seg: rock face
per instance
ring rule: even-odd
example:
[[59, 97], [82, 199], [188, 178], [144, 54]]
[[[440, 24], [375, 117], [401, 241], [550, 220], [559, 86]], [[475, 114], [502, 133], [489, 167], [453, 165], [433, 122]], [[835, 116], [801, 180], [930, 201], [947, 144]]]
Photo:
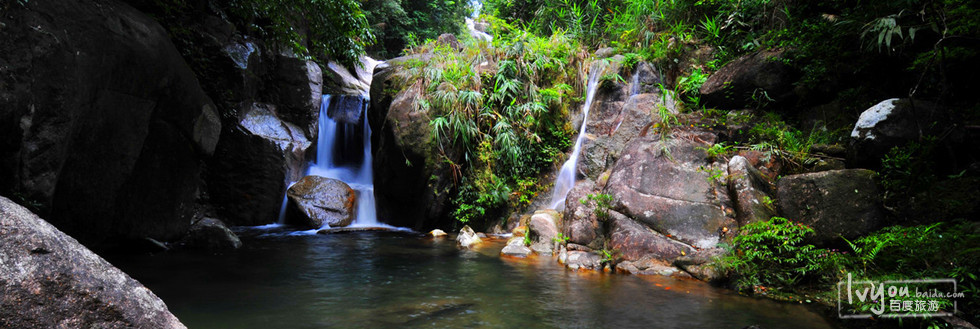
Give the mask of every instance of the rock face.
[[277, 116], [277, 107], [267, 104], [256, 103], [243, 110], [244, 117], [234, 126], [226, 129], [210, 164], [209, 187], [212, 202], [222, 217], [231, 225], [258, 225], [276, 222], [281, 205], [286, 181], [297, 181], [305, 163], [304, 159], [306, 151], [312, 144], [305, 136], [302, 128], [282, 120]]
[[531, 233], [532, 243], [531, 249], [539, 253], [544, 253], [551, 254], [559, 233], [558, 228], [560, 221], [560, 215], [553, 210], [539, 211], [532, 215], [528, 223], [528, 227]]
[[[921, 130], [928, 129], [927, 125], [935, 120], [931, 118], [935, 112], [935, 104], [923, 101], [912, 102], [908, 99], [893, 98], [881, 102], [862, 112], [851, 133], [848, 155], [849, 163], [853, 166], [869, 168], [877, 168], [880, 164], [880, 160], [891, 148], [904, 145], [919, 138]], [[922, 126], [916, 125], [918, 120]]]
[[[421, 85], [411, 85], [393, 96], [385, 90], [393, 90], [398, 83], [399, 63], [409, 59], [401, 58], [389, 61], [390, 67], [379, 69], [374, 78], [371, 88], [371, 107], [369, 118], [374, 138], [372, 144], [375, 148], [374, 152], [375, 194], [379, 212], [378, 217], [390, 219], [389, 224], [421, 230], [448, 221], [449, 190], [452, 186], [453, 173], [447, 162], [442, 160], [440, 151], [430, 145], [429, 113], [424, 109], [419, 108], [416, 103]], [[445, 150], [445, 155], [459, 164], [458, 157], [453, 150]]]
[[213, 152], [221, 129], [221, 123], [212, 103], [169, 39], [166, 31], [153, 20], [125, 4], [114, 1], [67, 0], [63, 1], [27, 1], [9, 5], [0, 21], [0, 39], [4, 40], [4, 50], [0, 55], [0, 128], [0, 193], [16, 193], [40, 205], [40, 211], [58, 227], [87, 243], [98, 243], [107, 237], [171, 239], [186, 231], [193, 215], [193, 205], [197, 196], [202, 161]]
[[[647, 137], [639, 138], [630, 143], [613, 169], [605, 190], [615, 201], [614, 209], [664, 235], [689, 245], [704, 249], [713, 247], [737, 227], [737, 223], [732, 217], [732, 207], [726, 190], [719, 181], [713, 178], [713, 172], [725, 173], [725, 163], [709, 163], [703, 150], [697, 148], [712, 145], [715, 136], [709, 133], [685, 132], [675, 132], [675, 136], [666, 141]], [[668, 156], [664, 151], [665, 147], [670, 150]]]
[[4, 328], [185, 328], [160, 299], [145, 287], [46, 222], [8, 199], [0, 197], [0, 264], [0, 325]]
[[609, 245], [611, 249], [619, 251], [620, 255], [626, 259], [637, 260], [649, 255], [656, 255], [657, 259], [671, 260], [694, 252], [692, 247], [683, 243], [673, 240], [656, 231], [617, 212], [611, 211], [610, 216], [611, 227], [609, 237]]
[[756, 99], [767, 97], [778, 103], [784, 102], [794, 97], [793, 90], [793, 83], [799, 78], [799, 73], [781, 61], [785, 52], [781, 50], [765, 50], [745, 55], [725, 65], [707, 79], [700, 89], [702, 96], [701, 100], [710, 105], [730, 109], [739, 109], [747, 107], [751, 103], [754, 93]]
[[303, 129], [307, 136], [317, 136], [319, 112], [322, 95], [322, 88], [323, 84], [321, 68], [315, 62], [288, 56], [279, 56], [277, 68], [277, 78], [274, 84], [278, 89], [280, 116], [285, 120], [296, 124]]
[[286, 219], [288, 223], [311, 229], [321, 228], [325, 223], [332, 227], [341, 227], [348, 226], [355, 219], [356, 205], [356, 199], [355, 192], [345, 183], [339, 180], [317, 176], [306, 176], [289, 188], [287, 193], [289, 201], [287, 207]]
[[242, 243], [236, 234], [229, 229], [224, 223], [217, 219], [211, 218], [205, 218], [193, 224], [185, 237], [181, 240], [181, 244], [185, 247], [189, 248], [210, 250], [237, 249], [241, 247]]
[[777, 185], [780, 213], [785, 217], [811, 226], [815, 232], [815, 245], [842, 244], [839, 236], [850, 239], [872, 232], [880, 222], [883, 216], [881, 209], [881, 196], [874, 180], [875, 173], [869, 170], [859, 169], [847, 169], [788, 176], [781, 179]]
[[583, 204], [580, 200], [585, 200], [587, 195], [595, 193], [595, 185], [592, 181], [586, 180], [577, 182], [566, 198], [563, 217], [565, 220], [561, 228], [564, 236], [568, 238], [568, 243], [580, 245], [593, 249], [601, 249], [604, 242], [602, 238], [605, 234], [605, 227], [595, 215], [594, 205], [590, 203]]
[[775, 188], [768, 178], [751, 165], [744, 156], [735, 156], [728, 162], [728, 187], [735, 200], [736, 219], [741, 226], [754, 222], [767, 220], [776, 215], [774, 204]]

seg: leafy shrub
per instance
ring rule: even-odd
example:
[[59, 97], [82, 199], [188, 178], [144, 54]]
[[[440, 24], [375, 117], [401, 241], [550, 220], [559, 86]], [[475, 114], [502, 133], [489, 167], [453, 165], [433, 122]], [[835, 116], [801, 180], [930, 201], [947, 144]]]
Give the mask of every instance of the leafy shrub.
[[752, 223], [742, 226], [740, 235], [734, 238], [731, 252], [714, 263], [721, 270], [730, 273], [736, 287], [742, 289], [763, 286], [778, 289], [790, 289], [800, 283], [834, 276], [840, 255], [824, 249], [818, 249], [804, 242], [805, 237], [813, 234], [813, 229], [800, 223], [795, 223], [782, 217], [774, 217], [769, 220]]

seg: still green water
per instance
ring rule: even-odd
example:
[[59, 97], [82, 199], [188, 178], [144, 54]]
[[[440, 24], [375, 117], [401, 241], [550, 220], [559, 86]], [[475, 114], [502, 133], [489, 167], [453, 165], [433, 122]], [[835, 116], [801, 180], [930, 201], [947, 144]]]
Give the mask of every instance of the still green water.
[[746, 297], [696, 281], [653, 276], [633, 276], [574, 271], [563, 268], [551, 256], [517, 260], [499, 258], [500, 241], [488, 243], [474, 251], [458, 250], [453, 239], [435, 240], [411, 233], [370, 232], [324, 235], [300, 235], [283, 232], [249, 230], [238, 232], [243, 236], [244, 248], [216, 255], [175, 251], [149, 256], [114, 256], [111, 261], [156, 293], [188, 328], [551, 328], [739, 328], [755, 324], [767, 328], [830, 328], [828, 321], [802, 305]]

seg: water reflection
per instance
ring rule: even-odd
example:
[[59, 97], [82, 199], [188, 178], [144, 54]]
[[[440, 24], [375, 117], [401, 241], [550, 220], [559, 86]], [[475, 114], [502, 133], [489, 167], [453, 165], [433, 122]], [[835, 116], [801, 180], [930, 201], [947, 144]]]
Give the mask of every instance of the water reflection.
[[244, 249], [220, 255], [170, 253], [147, 257], [120, 257], [112, 261], [157, 293], [189, 328], [294, 328], [409, 327], [445, 328], [478, 327], [565, 328], [680, 328], [739, 328], [752, 324], [776, 328], [792, 323], [794, 328], [828, 328], [828, 322], [802, 306], [743, 297], [695, 281], [571, 271], [558, 266], [550, 256], [516, 260], [499, 258], [500, 242], [487, 244], [474, 251], [459, 251], [452, 240], [433, 240], [414, 235], [368, 232], [347, 234], [290, 236], [284, 233], [246, 236]]

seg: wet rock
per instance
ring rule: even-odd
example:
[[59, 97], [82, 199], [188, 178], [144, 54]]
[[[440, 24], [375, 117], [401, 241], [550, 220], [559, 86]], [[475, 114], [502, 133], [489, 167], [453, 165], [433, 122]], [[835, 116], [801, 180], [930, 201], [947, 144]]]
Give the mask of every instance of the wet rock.
[[353, 71], [334, 61], [328, 62], [327, 66], [323, 68], [323, 93], [335, 95], [362, 95], [369, 92], [375, 68], [383, 64], [370, 58], [365, 56], [361, 56], [359, 64], [354, 67]]
[[594, 191], [594, 183], [588, 180], [581, 180], [576, 183], [572, 190], [568, 193], [564, 210], [563, 218], [565, 218], [562, 230], [569, 243], [587, 246], [593, 249], [601, 249], [603, 242], [602, 236], [604, 235], [603, 227], [595, 215], [594, 204], [587, 202], [584, 204], [580, 201], [586, 199], [588, 194], [599, 193]]
[[724, 274], [719, 271], [713, 266], [709, 264], [702, 265], [683, 265], [677, 266], [695, 278], [702, 281], [709, 282], [717, 282], [725, 280]]
[[636, 260], [646, 257], [652, 257], [659, 260], [669, 261], [682, 256], [693, 253], [694, 249], [690, 246], [667, 237], [642, 224], [635, 221], [615, 211], [610, 211], [611, 231], [609, 235], [609, 245], [611, 249], [619, 251], [621, 257], [628, 260]]
[[242, 243], [238, 236], [227, 227], [224, 223], [217, 219], [211, 218], [205, 218], [192, 225], [186, 236], [182, 239], [181, 244], [185, 247], [189, 248], [210, 250], [237, 249], [241, 247]]
[[[454, 170], [442, 156], [442, 152], [431, 144], [430, 113], [426, 110], [417, 106], [417, 101], [420, 96], [420, 84], [401, 86], [397, 74], [402, 69], [399, 63], [409, 60], [402, 58], [388, 61], [391, 65], [376, 72], [371, 88], [371, 109], [369, 113], [370, 124], [375, 137], [374, 152], [375, 193], [379, 212], [377, 217], [390, 219], [389, 224], [417, 229], [448, 224], [451, 220], [448, 213], [450, 191], [453, 185]], [[455, 163], [462, 163], [458, 153], [447, 148], [444, 155]], [[401, 90], [393, 95], [391, 90]]]
[[[635, 138], [639, 137], [644, 128], [653, 122], [659, 122], [658, 109], [662, 105], [672, 113], [677, 113], [676, 105], [671, 97], [662, 95], [658, 92], [628, 96], [624, 94], [617, 96], [607, 91], [602, 91], [597, 97], [597, 102], [590, 114], [587, 130], [593, 137], [584, 141], [582, 155], [579, 163], [579, 167], [584, 175], [592, 179], [599, 180], [600, 174], [610, 168], [621, 156], [626, 145]], [[622, 97], [623, 101], [615, 101], [615, 97]]]
[[278, 88], [279, 103], [279, 113], [280, 117], [301, 127], [310, 139], [317, 135], [319, 114], [322, 95], [322, 71], [319, 65], [312, 61], [300, 59], [293, 56], [279, 56], [277, 62], [276, 79], [270, 84]]
[[743, 225], [759, 221], [765, 221], [776, 215], [774, 197], [775, 188], [768, 178], [752, 166], [746, 158], [741, 156], [735, 156], [728, 162], [728, 186], [732, 195], [735, 199], [736, 218], [739, 224]]
[[268, 104], [255, 103], [242, 110], [244, 116], [236, 125], [227, 129], [220, 142], [210, 165], [211, 170], [207, 180], [212, 203], [222, 218], [232, 225], [260, 225], [276, 222], [282, 204], [286, 181], [298, 181], [305, 165], [305, 152], [312, 144], [305, 136], [302, 128], [281, 120], [276, 114], [276, 107]]
[[818, 245], [840, 245], [844, 243], [839, 237], [853, 239], [871, 232], [877, 227], [883, 217], [880, 192], [874, 180], [875, 175], [873, 171], [861, 169], [846, 169], [796, 175], [784, 177], [777, 183], [777, 188], [779, 212], [786, 218], [811, 226], [815, 232], [814, 242]]
[[617, 271], [622, 272], [639, 275], [651, 275], [672, 276], [678, 274], [680, 270], [661, 261], [655, 258], [648, 257], [635, 261], [626, 261], [615, 264]]
[[513, 237], [507, 241], [506, 246], [501, 250], [501, 254], [506, 256], [523, 258], [527, 256], [533, 251], [525, 245], [523, 237]]
[[185, 328], [160, 299], [144, 286], [87, 249], [75, 240], [9, 199], [0, 197], [0, 263], [4, 264], [0, 269], [0, 328]]
[[561, 216], [553, 210], [547, 210], [543, 211], [538, 211], [530, 217], [529, 227], [534, 244], [537, 248], [531, 247], [536, 250], [546, 250], [550, 253], [553, 242], [557, 240], [558, 232], [558, 219]]
[[287, 194], [289, 199], [286, 216], [286, 222], [310, 229], [316, 229], [326, 225], [333, 227], [346, 227], [354, 220], [356, 208], [356, 198], [355, 193], [350, 186], [339, 180], [317, 176], [306, 176], [289, 188]]
[[439, 238], [440, 237], [444, 237], [449, 235], [444, 231], [440, 229], [435, 229], [431, 231], [427, 234], [430, 236]]
[[464, 248], [470, 248], [482, 242], [482, 241], [475, 231], [467, 225], [463, 226], [457, 236], [456, 240], [458, 245]]
[[698, 248], [711, 248], [727, 236], [727, 231], [737, 226], [727, 191], [715, 173], [726, 173], [726, 163], [709, 163], [702, 148], [710, 146], [714, 141], [714, 134], [678, 131], [668, 140], [649, 137], [640, 137], [631, 142], [614, 168], [605, 189], [605, 193], [610, 194], [614, 201], [613, 209], [642, 224], [670, 238]]
[[597, 270], [602, 268], [602, 257], [595, 253], [582, 251], [567, 251], [564, 264], [569, 268], [574, 269], [584, 269]]
[[646, 94], [660, 94], [659, 86], [663, 83], [663, 79], [657, 69], [651, 64], [647, 62], [642, 62], [637, 65], [634, 72], [635, 78], [630, 85], [631, 95]]
[[936, 120], [936, 104], [924, 101], [917, 101], [913, 102], [908, 99], [893, 98], [881, 102], [862, 112], [851, 133], [848, 154], [848, 160], [852, 167], [875, 168], [879, 167], [881, 159], [892, 147], [903, 146], [912, 141], [918, 140], [920, 133], [928, 133], [928, 126]]
[[138, 239], [147, 236], [162, 240], [175, 239], [189, 227], [200, 182], [201, 162], [213, 152], [222, 126], [213, 104], [201, 88], [196, 77], [171, 42], [167, 33], [156, 21], [123, 3], [88, 0], [32, 1], [6, 6], [0, 21], [0, 38], [4, 45], [0, 57], [0, 101], [0, 172], [0, 194], [9, 195], [15, 192], [38, 204], [40, 212], [56, 226], [88, 244], [97, 244], [108, 238]]
[[702, 96], [701, 100], [710, 106], [715, 106], [727, 109], [737, 109], [752, 107], [753, 98], [758, 99], [767, 97], [776, 103], [783, 103], [795, 97], [793, 93], [794, 83], [801, 74], [783, 62], [784, 50], [763, 50], [745, 55], [725, 65], [707, 79], [700, 90]]

